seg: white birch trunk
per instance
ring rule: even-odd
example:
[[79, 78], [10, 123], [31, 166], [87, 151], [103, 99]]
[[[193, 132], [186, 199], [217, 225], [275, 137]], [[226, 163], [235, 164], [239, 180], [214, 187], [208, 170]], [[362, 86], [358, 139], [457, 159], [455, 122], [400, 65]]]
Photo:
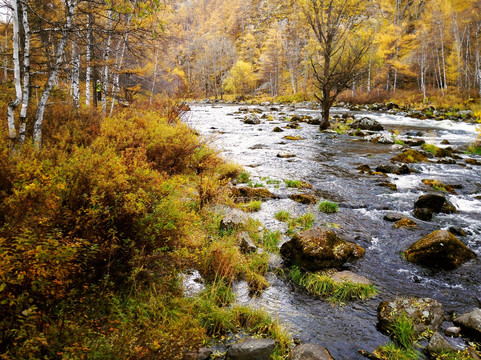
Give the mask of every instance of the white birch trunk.
[[5, 34], [4, 53], [4, 79], [5, 83], [8, 82], [8, 30], [9, 26], [8, 26], [10, 22], [10, 18], [8, 18], [5, 28]]
[[102, 104], [102, 112], [103, 116], [106, 116], [107, 106], [108, 79], [109, 75], [109, 69], [108, 62], [110, 57], [112, 37], [112, 9], [108, 9], [107, 16], [109, 21], [108, 26], [108, 32], [109, 30], [106, 47], [104, 55], [104, 66], [102, 78], [102, 89], [103, 93]]
[[42, 127], [45, 110], [51, 91], [56, 83], [58, 74], [64, 57], [68, 34], [72, 27], [72, 22], [77, 4], [77, 0], [70, 0], [72, 1], [65, 0], [65, 4], [67, 7], [67, 14], [65, 27], [62, 32], [62, 36], [56, 52], [56, 62], [51, 70], [38, 105], [35, 119], [33, 139], [34, 137], [34, 143], [37, 148], [41, 148], [42, 136]]
[[13, 34], [12, 36], [13, 54], [14, 76], [14, 80], [16, 99], [8, 103], [7, 118], [8, 128], [10, 140], [13, 141], [16, 139], [17, 133], [15, 126], [15, 110], [20, 104], [22, 100], [21, 74], [20, 65], [20, 59], [19, 44], [20, 40], [19, 35], [19, 28], [18, 5], [18, 0], [14, 0], [11, 2], [12, 6]]
[[80, 78], [80, 54], [77, 54], [75, 40], [72, 43], [72, 88], [73, 104], [75, 108], [80, 108], [80, 91], [79, 86]]
[[123, 42], [121, 54], [118, 61], [116, 68], [116, 72], [113, 77], [112, 94], [112, 100], [110, 110], [110, 116], [112, 116], [115, 104], [116, 98], [117, 95], [120, 89], [119, 82], [120, 71], [123, 65], [123, 61], [127, 44], [128, 38], [128, 31]]
[[86, 57], [86, 67], [85, 90], [85, 99], [86, 97], [85, 103], [88, 108], [91, 103], [91, 77], [92, 71], [91, 67], [92, 55], [91, 51], [92, 49], [92, 33], [91, 14], [88, 14], [87, 25], [87, 34]]
[[24, 0], [21, 1], [24, 33], [25, 38], [24, 49], [24, 57], [23, 68], [24, 73], [23, 82], [23, 95], [21, 111], [20, 116], [19, 139], [20, 143], [24, 143], [25, 139], [25, 135], [27, 119], [27, 114], [30, 98], [30, 52], [31, 34], [28, 19], [28, 14], [27, 7]]

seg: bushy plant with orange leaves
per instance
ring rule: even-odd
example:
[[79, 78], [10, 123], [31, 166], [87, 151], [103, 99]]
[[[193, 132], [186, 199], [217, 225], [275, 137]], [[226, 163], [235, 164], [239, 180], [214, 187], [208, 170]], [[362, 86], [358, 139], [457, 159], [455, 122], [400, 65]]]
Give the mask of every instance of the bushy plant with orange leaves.
[[[108, 297], [123, 289], [149, 289], [141, 285], [154, 279], [163, 279], [157, 284], [167, 292], [178, 292], [177, 274], [181, 268], [196, 260], [175, 253], [193, 245], [189, 241], [199, 224], [198, 204], [204, 204], [218, 193], [214, 190], [227, 180], [215, 170], [222, 163], [183, 122], [163, 118], [153, 111], [134, 109], [125, 111], [100, 122], [93, 116], [69, 115], [50, 122], [43, 148], [39, 151], [28, 145], [11, 152], [5, 139], [0, 154], [0, 317], [0, 352], [7, 358], [21, 358], [25, 356], [56, 358], [66, 351], [87, 356], [100, 342], [85, 340], [94, 335], [91, 324], [108, 306]], [[177, 336], [181, 329], [171, 325], [157, 328], [158, 334], [134, 335], [128, 353], [156, 353], [169, 342], [158, 340]], [[131, 336], [134, 328], [126, 326], [119, 342], [125, 342], [125, 336]], [[199, 325], [192, 325], [191, 333], [203, 334]], [[181, 344], [172, 351], [187, 346], [188, 338], [182, 337]], [[109, 352], [118, 344], [114, 346], [101, 345], [102, 351]], [[104, 299], [104, 303], [91, 306], [94, 298]], [[75, 321], [77, 313], [94, 312]], [[86, 337], [74, 341], [80, 328]], [[205, 186], [207, 177], [209, 189], [201, 193], [199, 188]], [[117, 334], [107, 331], [111, 343]]]

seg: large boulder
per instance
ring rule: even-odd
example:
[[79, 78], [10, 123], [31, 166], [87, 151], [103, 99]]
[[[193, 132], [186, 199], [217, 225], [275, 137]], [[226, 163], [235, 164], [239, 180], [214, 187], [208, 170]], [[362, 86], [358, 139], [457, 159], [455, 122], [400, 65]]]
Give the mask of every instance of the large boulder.
[[421, 264], [430, 267], [449, 269], [453, 269], [458, 267], [467, 261], [476, 257], [476, 254], [450, 232], [446, 230], [437, 230], [419, 240], [404, 252], [406, 259], [411, 262]]
[[251, 253], [256, 251], [257, 249], [256, 245], [253, 242], [251, 238], [248, 233], [249, 232], [244, 231], [238, 235], [238, 241], [239, 249], [244, 253]]
[[478, 308], [471, 312], [462, 315], [455, 318], [453, 321], [456, 325], [460, 326], [466, 332], [475, 336], [479, 340], [481, 340], [481, 309]]
[[281, 255], [287, 265], [297, 265], [309, 271], [316, 271], [327, 268], [338, 267], [351, 260], [357, 259], [364, 255], [365, 250], [357, 244], [342, 240], [332, 229], [325, 227], [313, 229], [295, 235], [288, 241], [283, 244], [280, 250]]
[[350, 125], [351, 128], [356, 129], [366, 130], [373, 131], [380, 131], [384, 130], [383, 126], [377, 121], [376, 120], [365, 117], [364, 117], [360, 119], [357, 119], [353, 122]]
[[231, 345], [228, 349], [226, 353], [226, 360], [266, 360], [270, 359], [270, 355], [273, 350], [275, 346], [275, 341], [272, 339], [261, 339], [249, 338], [238, 343]]
[[429, 298], [419, 298], [411, 297], [409, 298], [399, 298], [393, 301], [384, 301], [380, 303], [377, 310], [378, 326], [381, 331], [388, 333], [392, 330], [394, 324], [398, 317], [405, 313], [405, 316], [413, 321], [414, 331], [419, 335], [423, 333], [428, 329], [433, 332], [437, 332], [444, 321], [444, 312], [441, 304], [436, 300]]
[[295, 347], [291, 352], [287, 360], [334, 360], [334, 359], [326, 348], [319, 345], [313, 344], [303, 344]]

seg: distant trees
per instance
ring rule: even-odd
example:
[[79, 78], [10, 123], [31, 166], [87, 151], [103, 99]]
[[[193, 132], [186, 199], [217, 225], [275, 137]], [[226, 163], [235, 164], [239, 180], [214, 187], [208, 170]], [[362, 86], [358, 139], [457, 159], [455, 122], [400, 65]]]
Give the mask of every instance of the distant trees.
[[303, 5], [303, 11], [307, 21], [314, 32], [317, 43], [310, 57], [311, 63], [316, 81], [316, 86], [320, 93], [315, 95], [320, 102], [322, 111], [321, 129], [329, 128], [329, 112], [331, 107], [339, 94], [346, 89], [350, 88], [356, 80], [361, 78], [363, 72], [362, 63], [363, 57], [369, 48], [371, 38], [363, 31], [362, 26], [368, 19], [367, 9], [363, 0], [304, 0]]
[[237, 94], [241, 95], [245, 95], [250, 92], [253, 88], [256, 82], [256, 75], [254, 72], [252, 64], [250, 63], [239, 60], [231, 69], [228, 76], [225, 80], [223, 85], [226, 90], [232, 92], [236, 98]]

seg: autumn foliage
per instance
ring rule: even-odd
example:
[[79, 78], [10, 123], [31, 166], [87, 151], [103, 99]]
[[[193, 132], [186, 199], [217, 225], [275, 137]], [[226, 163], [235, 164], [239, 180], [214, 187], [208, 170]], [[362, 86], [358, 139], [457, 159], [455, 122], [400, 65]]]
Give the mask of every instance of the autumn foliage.
[[[186, 311], [181, 317], [185, 326], [169, 322], [169, 302], [163, 298], [179, 292], [177, 277], [179, 270], [197, 262], [194, 256], [199, 237], [200, 209], [222, 193], [219, 189], [229, 175], [219, 169], [226, 165], [185, 125], [172, 117], [168, 120], [159, 114], [172, 114], [163, 107], [150, 110], [131, 109], [101, 121], [92, 113], [69, 115], [68, 111], [59, 107], [46, 125], [50, 130], [42, 151], [28, 145], [12, 152], [4, 139], [0, 156], [0, 346], [1, 358], [63, 358], [67, 353], [76, 358], [89, 358], [98, 351], [103, 357], [126, 358], [147, 358], [153, 354], [172, 354], [165, 358], [173, 359], [181, 353], [180, 349], [199, 344], [205, 332]], [[159, 302], [148, 309], [143, 309], [128, 294], [135, 291]], [[156, 316], [146, 316], [142, 311], [152, 311]], [[171, 306], [178, 309], [188, 304]], [[207, 185], [217, 190], [205, 189]]]

